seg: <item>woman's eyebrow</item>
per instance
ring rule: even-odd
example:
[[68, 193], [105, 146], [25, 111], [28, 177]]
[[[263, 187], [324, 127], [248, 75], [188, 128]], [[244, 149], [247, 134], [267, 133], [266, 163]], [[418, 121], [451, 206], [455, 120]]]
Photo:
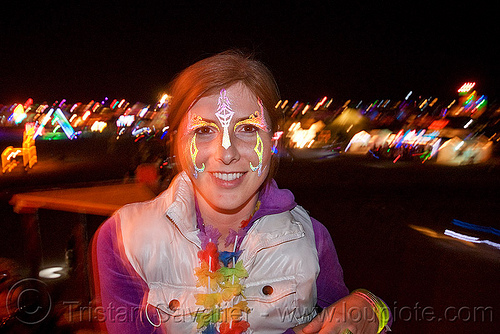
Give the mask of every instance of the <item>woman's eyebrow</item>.
[[234, 128], [236, 131], [236, 127], [242, 124], [250, 124], [256, 126], [264, 131], [268, 132], [269, 130], [266, 121], [260, 116], [258, 112], [256, 112], [252, 114], [245, 118], [241, 118], [236, 121]]
[[242, 117], [235, 120], [235, 123], [238, 123], [245, 120], [250, 119], [250, 116], [254, 114], [251, 114], [246, 117]]
[[215, 120], [205, 119], [198, 115], [193, 115], [190, 119], [188, 125], [188, 129], [191, 130], [204, 126], [214, 126], [218, 129], [219, 128], [217, 125]]
[[201, 121], [208, 123], [215, 123], [218, 121], [215, 119], [204, 118], [200, 116], [198, 117], [202, 120]]

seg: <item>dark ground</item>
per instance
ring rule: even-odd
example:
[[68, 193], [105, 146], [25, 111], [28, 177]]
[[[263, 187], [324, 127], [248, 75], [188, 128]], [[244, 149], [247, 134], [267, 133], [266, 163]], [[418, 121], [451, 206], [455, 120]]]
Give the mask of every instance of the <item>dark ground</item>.
[[[394, 333], [497, 333], [499, 328], [500, 296], [499, 292], [500, 250], [487, 245], [460, 241], [442, 235], [445, 228], [500, 243], [500, 238], [491, 234], [467, 231], [452, 225], [453, 219], [500, 229], [498, 217], [500, 206], [500, 166], [495, 159], [485, 165], [451, 167], [405, 162], [395, 163], [362, 158], [342, 156], [331, 160], [312, 161], [282, 160], [277, 178], [280, 187], [291, 189], [299, 203], [328, 228], [332, 235], [344, 272], [346, 283], [350, 289], [362, 287], [372, 291], [384, 299], [395, 317]], [[22, 268], [26, 267], [25, 244], [20, 216], [13, 213], [8, 201], [13, 194], [23, 191], [88, 184], [101, 184], [110, 180], [122, 180], [128, 171], [137, 146], [130, 142], [123, 142], [110, 149], [106, 139], [89, 138], [79, 141], [37, 142], [39, 162], [28, 174], [23, 174], [19, 168], [8, 174], [0, 176], [1, 212], [0, 256], [16, 260]], [[74, 214], [40, 209], [39, 215], [43, 254], [43, 266], [65, 263], [65, 253], [79, 218]], [[53, 295], [54, 305], [64, 312], [62, 301], [81, 299], [81, 292], [67, 273], [62, 278], [47, 282]], [[90, 236], [106, 217], [88, 216], [86, 221]], [[23, 326], [23, 330], [40, 329], [53, 333], [48, 319], [42, 327]]]

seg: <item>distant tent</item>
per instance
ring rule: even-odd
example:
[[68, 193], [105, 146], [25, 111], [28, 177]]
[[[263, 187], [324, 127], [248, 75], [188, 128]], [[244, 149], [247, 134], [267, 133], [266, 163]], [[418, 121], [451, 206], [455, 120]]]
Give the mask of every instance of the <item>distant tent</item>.
[[390, 130], [386, 129], [375, 129], [371, 131], [370, 132], [371, 137], [369, 145], [370, 148], [374, 148], [383, 147], [384, 145], [387, 141], [389, 137], [392, 133]]
[[437, 158], [437, 163], [444, 164], [453, 165], [472, 164], [485, 162], [491, 157], [492, 149], [492, 142], [482, 135], [473, 139], [464, 141], [458, 137], [454, 137], [446, 142], [440, 147]]
[[460, 150], [465, 143], [463, 140], [456, 136], [443, 143], [438, 152], [437, 159], [437, 163], [444, 164], [459, 164], [462, 159], [461, 156], [464, 152]]
[[371, 135], [365, 131], [363, 130], [354, 135], [351, 140], [347, 146], [345, 150], [346, 153], [355, 154], [367, 154], [370, 148], [369, 144], [371, 139]]
[[484, 135], [479, 135], [481, 136], [475, 138], [469, 142], [466, 151], [467, 158], [469, 163], [482, 163], [486, 161], [490, 158], [492, 153], [493, 143], [487, 139]]

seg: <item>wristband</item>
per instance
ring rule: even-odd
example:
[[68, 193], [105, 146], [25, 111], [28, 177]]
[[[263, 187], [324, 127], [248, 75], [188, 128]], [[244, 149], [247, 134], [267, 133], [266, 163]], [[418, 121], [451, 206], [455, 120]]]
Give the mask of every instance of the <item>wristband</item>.
[[379, 325], [377, 333], [381, 332], [387, 324], [389, 320], [389, 311], [386, 305], [383, 301], [373, 294], [367, 290], [363, 289], [356, 289], [352, 294], [360, 296], [368, 302], [375, 313], [378, 319]]

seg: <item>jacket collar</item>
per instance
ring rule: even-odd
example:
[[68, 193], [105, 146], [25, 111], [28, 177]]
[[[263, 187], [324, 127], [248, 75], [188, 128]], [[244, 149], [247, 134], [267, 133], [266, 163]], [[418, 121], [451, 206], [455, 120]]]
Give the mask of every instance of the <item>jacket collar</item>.
[[275, 180], [273, 179], [269, 183], [264, 186], [259, 195], [259, 199], [261, 203], [258, 211], [253, 215], [252, 222], [264, 216], [281, 213], [287, 211], [291, 210], [297, 205], [294, 199], [292, 192], [287, 189], [279, 189]]
[[197, 235], [199, 230], [196, 223], [196, 214], [194, 196], [194, 191], [192, 183], [188, 176], [184, 171], [175, 176], [167, 190], [161, 196], [165, 196], [166, 206], [165, 216], [169, 219], [186, 238], [200, 247], [200, 241]]
[[[177, 227], [182, 234], [188, 239], [199, 246], [200, 242], [197, 235], [199, 231], [197, 224], [196, 206], [195, 201], [193, 185], [187, 173], [183, 171], [174, 177], [169, 187], [162, 196], [166, 196], [167, 206], [165, 214]], [[259, 193], [260, 207], [253, 217], [246, 229], [248, 231], [252, 226], [255, 221], [265, 216], [282, 213], [291, 210], [297, 205], [291, 192], [286, 189], [279, 189], [274, 179], [270, 181]]]

